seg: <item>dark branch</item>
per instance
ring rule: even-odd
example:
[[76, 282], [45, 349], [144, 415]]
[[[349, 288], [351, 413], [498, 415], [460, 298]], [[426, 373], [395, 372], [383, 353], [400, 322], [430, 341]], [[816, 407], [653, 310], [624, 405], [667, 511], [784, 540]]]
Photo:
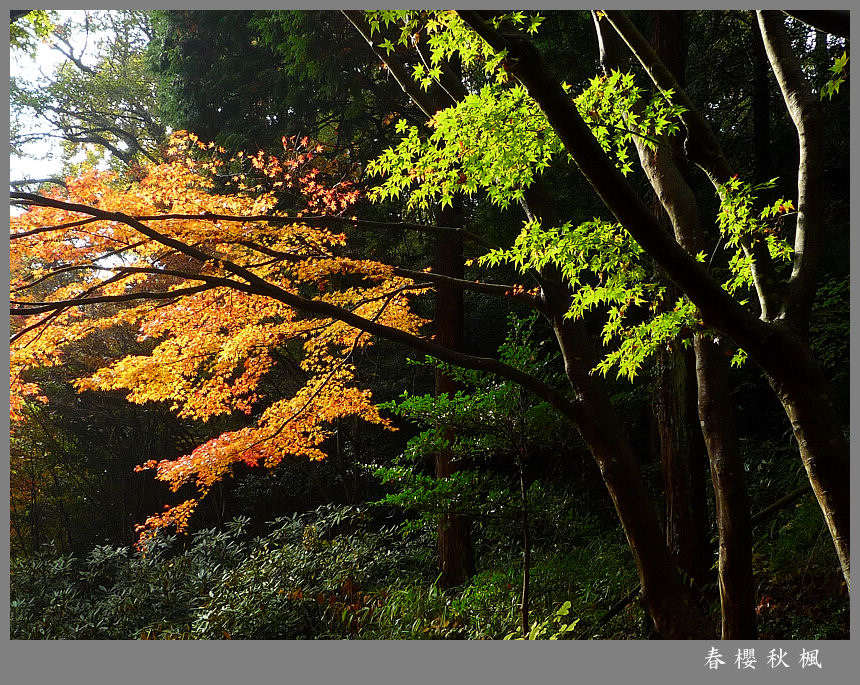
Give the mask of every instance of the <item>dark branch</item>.
[[[217, 259], [218, 265], [247, 282], [241, 283], [230, 279], [200, 275], [192, 277], [252, 294], [270, 297], [299, 311], [341, 321], [356, 329], [398, 343], [456, 366], [494, 373], [519, 384], [548, 402], [577, 425], [585, 419], [585, 408], [578, 402], [572, 401], [560, 392], [534, 377], [495, 359], [462, 353], [437, 343], [371, 320], [327, 302], [305, 298], [267, 281], [245, 268], [226, 259]], [[13, 198], [34, 204], [87, 214], [106, 220], [122, 222], [149, 238], [201, 262], [211, 261], [213, 257], [198, 249], [161, 233], [135, 218], [119, 212], [110, 212], [84, 205], [31, 194], [13, 193]], [[120, 269], [131, 273], [134, 267]]]
[[38, 227], [28, 230], [10, 234], [10, 240], [14, 240], [38, 234], [77, 227], [98, 221], [100, 219], [93, 217], [87, 218], [62, 224]]
[[850, 10], [782, 10], [785, 14], [802, 22], [818, 30], [845, 38], [850, 39]]
[[107, 295], [46, 302], [35, 304], [29, 302], [10, 300], [10, 314], [14, 316], [27, 316], [70, 307], [85, 306], [102, 303], [126, 302], [138, 300], [172, 299], [201, 292], [216, 287], [208, 284], [169, 291], [143, 291], [127, 293], [116, 295]]

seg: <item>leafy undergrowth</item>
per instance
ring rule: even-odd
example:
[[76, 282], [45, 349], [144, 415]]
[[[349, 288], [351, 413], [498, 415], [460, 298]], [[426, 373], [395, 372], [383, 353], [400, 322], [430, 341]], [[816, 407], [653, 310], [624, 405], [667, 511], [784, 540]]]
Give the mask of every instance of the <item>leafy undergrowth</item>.
[[848, 639], [850, 623], [849, 598], [829, 534], [817, 503], [808, 495], [790, 511], [773, 521], [754, 557], [758, 577], [763, 579], [757, 587], [757, 611], [761, 638], [800, 639]]
[[[467, 585], [444, 592], [435, 584], [434, 529], [410, 527], [406, 533], [395, 513], [382, 507], [327, 506], [305, 515], [276, 519], [265, 536], [248, 537], [246, 519], [236, 519], [220, 531], [204, 530], [186, 539], [159, 535], [144, 556], [128, 548], [98, 547], [85, 558], [55, 555], [48, 550], [27, 559], [11, 560], [11, 635], [13, 639], [491, 639], [518, 637], [521, 572], [519, 545], [490, 526], [476, 525], [475, 536], [479, 570]], [[637, 585], [633, 565], [619, 530], [590, 518], [570, 519], [561, 534], [539, 538], [533, 552], [531, 638], [639, 639], [651, 637], [641, 608], [635, 600], [609, 620], [604, 620], [607, 610]], [[761, 638], [807, 639], [848, 637], [848, 601], [834, 567], [828, 538], [821, 538], [815, 504], [804, 502], [767, 533], [757, 550], [757, 578], [766, 578], [757, 589]], [[791, 549], [807, 550], [802, 560], [787, 553]]]

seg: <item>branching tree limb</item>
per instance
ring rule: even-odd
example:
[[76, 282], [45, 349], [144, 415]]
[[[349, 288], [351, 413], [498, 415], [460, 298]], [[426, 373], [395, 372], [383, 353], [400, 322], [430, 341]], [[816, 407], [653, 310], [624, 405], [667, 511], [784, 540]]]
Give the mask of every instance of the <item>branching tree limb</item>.
[[796, 128], [799, 145], [798, 178], [798, 202], [794, 249], [795, 257], [784, 304], [784, 315], [788, 322], [805, 337], [808, 333], [809, 316], [815, 288], [815, 271], [823, 243], [824, 215], [823, 155], [821, 138], [820, 107], [792, 50], [784, 25], [783, 15], [777, 11], [757, 11], [757, 17], [766, 52], [790, 116]]
[[[673, 91], [673, 99], [686, 109], [680, 116], [687, 131], [685, 151], [689, 159], [703, 170], [716, 189], [720, 189], [734, 174], [711, 127], [647, 40], [623, 12], [606, 10], [604, 14], [637, 59], [653, 82], [661, 91]], [[763, 319], [768, 320], [777, 314], [779, 307], [779, 290], [768, 250], [763, 241], [754, 242], [746, 238], [741, 242], [746, 255], [753, 258], [751, 269]]]
[[850, 588], [850, 500], [848, 443], [833, 404], [830, 385], [803, 338], [784, 326], [760, 320], [735, 301], [677, 241], [662, 230], [652, 214], [601, 148], [561, 85], [550, 76], [540, 54], [522, 34], [501, 34], [480, 12], [464, 10], [460, 13], [465, 22], [499, 52], [506, 51], [508, 69], [524, 86], [543, 111], [567, 151], [609, 210], [639, 244], [664, 270], [697, 307], [707, 325], [733, 338], [764, 371], [781, 402], [791, 423], [807, 473], [828, 524], [846, 580]]
[[[546, 401], [574, 422], [580, 420], [585, 409], [579, 402], [571, 400], [560, 392], [528, 374], [495, 359], [458, 352], [434, 342], [367, 319], [345, 309], [320, 300], [309, 299], [286, 290], [258, 276], [251, 271], [228, 260], [218, 259], [217, 264], [243, 281], [199, 274], [195, 279], [245, 292], [273, 298], [299, 311], [339, 320], [361, 331], [387, 339], [454, 365], [497, 374], [521, 385]], [[159, 232], [135, 218], [119, 212], [110, 212], [84, 205], [31, 194], [14, 193], [12, 198], [33, 205], [50, 207], [93, 216], [99, 219], [124, 223], [149, 238], [203, 263], [212, 260], [212, 256], [194, 247]], [[184, 272], [161, 270], [165, 274], [187, 276]]]

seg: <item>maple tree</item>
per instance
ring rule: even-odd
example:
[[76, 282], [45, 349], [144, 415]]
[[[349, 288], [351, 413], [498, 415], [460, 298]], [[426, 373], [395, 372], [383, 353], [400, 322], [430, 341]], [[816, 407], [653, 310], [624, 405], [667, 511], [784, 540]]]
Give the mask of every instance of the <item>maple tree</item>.
[[[182, 131], [172, 136], [165, 163], [138, 166], [131, 184], [110, 172], [92, 171], [42, 194], [11, 192], [11, 201], [29, 208], [11, 219], [12, 327], [10, 377], [12, 419], [20, 419], [23, 402], [44, 400], [27, 371], [62, 363], [64, 347], [98, 330], [127, 325], [153, 346], [151, 353], [107, 360], [102, 368], [75, 383], [80, 390], [127, 390], [130, 402], [166, 401], [179, 416], [204, 420], [240, 411], [253, 417], [252, 425], [220, 435], [177, 459], [149, 460], [138, 468], [151, 469], [175, 491], [192, 483], [198, 495], [151, 517], [138, 528], [144, 542], [165, 526], [185, 530], [199, 501], [238, 463], [273, 467], [289, 454], [322, 460], [331, 423], [347, 415], [391, 429], [391, 422], [379, 414], [368, 390], [357, 387], [352, 355], [378, 335], [454, 364], [500, 374], [541, 396], [569, 417], [580, 411], [561, 393], [532, 376], [495, 359], [465, 354], [418, 335], [426, 321], [409, 310], [409, 297], [441, 284], [540, 306], [536, 297], [518, 286], [470, 281], [344, 255], [346, 236], [331, 227], [380, 230], [392, 227], [446, 234], [470, 235], [461, 229], [405, 223], [380, 223], [343, 215], [359, 198], [347, 168], [321, 157], [322, 146], [307, 139], [283, 139], [285, 155], [238, 153], [228, 159], [224, 149]], [[259, 384], [278, 356], [291, 359], [300, 372], [300, 387], [288, 399], [260, 393]], [[283, 212], [285, 197], [302, 203], [290, 215]], [[219, 183], [231, 193], [214, 193]]]
[[[112, 360], [76, 384], [79, 390], [127, 390], [129, 402], [167, 401], [180, 416], [204, 420], [238, 411], [254, 417], [249, 426], [220, 435], [177, 459], [145, 462], [174, 490], [193, 482], [198, 495], [147, 520], [140, 528], [143, 540], [164, 525], [184, 529], [199, 500], [238, 462], [274, 466], [287, 454], [323, 459], [322, 444], [331, 433], [326, 427], [340, 417], [352, 416], [391, 428], [372, 403], [369, 391], [356, 387], [352, 354], [373, 340], [342, 321], [302, 315], [292, 307], [227, 276], [230, 264], [288, 292], [318, 291], [315, 299], [347, 310], [370, 321], [415, 335], [425, 321], [409, 311], [408, 297], [427, 286], [395, 274], [391, 266], [342, 255], [346, 236], [301, 218], [343, 215], [359, 197], [350, 180], [328, 186], [332, 173], [344, 170], [318, 156], [322, 148], [307, 140], [284, 140], [285, 154], [228, 157], [190, 134], [174, 134], [165, 162], [141, 167], [138, 180], [128, 186], [113, 173], [92, 171], [43, 196], [29, 197], [29, 210], [12, 218], [11, 282], [13, 323], [11, 362], [12, 419], [20, 419], [24, 403], [40, 399], [38, 386], [26, 377], [30, 368], [62, 364], [64, 348], [98, 330], [121, 326], [134, 328], [140, 341], [151, 341], [151, 352]], [[263, 396], [258, 386], [279, 355], [292, 355], [301, 371], [300, 388], [289, 398]], [[284, 188], [304, 201], [292, 218], [260, 217], [271, 212]], [[158, 230], [145, 235], [116, 214], [158, 221]], [[213, 192], [213, 174], [228, 174], [236, 192], [224, 195]], [[81, 220], [78, 204], [92, 207], [94, 214]], [[257, 219], [231, 220], [233, 216], [251, 216]]]

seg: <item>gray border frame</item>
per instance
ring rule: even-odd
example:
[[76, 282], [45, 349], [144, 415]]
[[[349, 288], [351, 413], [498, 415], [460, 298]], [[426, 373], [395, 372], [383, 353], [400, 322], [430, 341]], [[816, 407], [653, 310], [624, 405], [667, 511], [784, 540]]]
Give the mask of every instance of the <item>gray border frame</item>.
[[[241, 683], [323, 683], [327, 685], [362, 683], [490, 683], [494, 685], [539, 683], [605, 683], [609, 685], [632, 683], [768, 683], [793, 684], [857, 682], [857, 674], [850, 676], [858, 631], [857, 590], [851, 594], [851, 641], [753, 641], [507, 642], [238, 642], [45, 642], [9, 641], [7, 630], [0, 645], [0, 682], [9, 684], [102, 683], [197, 683], [237, 685]], [[851, 241], [851, 323], [855, 327], [860, 258], [857, 241]], [[738, 671], [732, 662], [737, 649], [755, 647], [758, 663], [756, 671]], [[790, 670], [774, 671], [767, 667], [766, 656], [771, 648], [783, 648], [791, 654]], [[851, 342], [851, 425], [857, 425], [857, 387], [856, 340]], [[823, 669], [800, 669], [796, 661], [801, 648], [819, 649]], [[174, 2], [157, 2], [158, 7], [236, 8], [226, 0]], [[851, 120], [851, 200], [857, 200], [857, 153], [855, 117]], [[687, 8], [694, 3], [637, 1], [620, 4], [622, 8]], [[716, 671], [704, 669], [705, 654], [712, 645], [719, 648], [727, 664]], [[356, 7], [360, 2], [286, 3], [300, 9], [335, 9]], [[4, 574], [0, 589], [0, 604], [8, 627], [9, 595], [8, 575]], [[9, 568], [8, 526], [3, 525], [0, 561]], [[528, 3], [528, 8], [579, 9], [562, 3]], [[118, 0], [104, 8], [101, 2], [86, 6], [98, 9], [139, 5], [128, 0]], [[8, 493], [9, 475], [5, 460], [0, 470], [4, 491]], [[708, 4], [697, 6], [701, 9], [736, 9], [737, 5]], [[857, 506], [852, 506], [853, 542], [857, 540]], [[276, 3], [253, 2], [258, 9], [280, 8]], [[465, 3], [469, 7], [505, 4], [485, 1]], [[857, 466], [851, 464], [852, 487], [857, 488]], [[81, 8], [61, 1], [52, 6], [61, 9]], [[832, 8], [852, 9], [850, 3], [828, 3]], [[3, 412], [0, 430], [8, 428], [8, 412]], [[851, 94], [851, 108], [857, 112], [857, 92]], [[1, 510], [8, 515], [8, 500], [4, 495]], [[8, 348], [2, 349], [4, 363], [9, 366]], [[8, 237], [2, 234], [3, 249], [8, 252]], [[8, 296], [8, 283], [0, 278], [0, 285]], [[8, 315], [1, 322], [8, 336]], [[1, 50], [7, 71], [9, 54]], [[3, 157], [4, 172], [8, 177], [8, 160]], [[8, 443], [4, 443], [3, 453], [8, 457]]]

